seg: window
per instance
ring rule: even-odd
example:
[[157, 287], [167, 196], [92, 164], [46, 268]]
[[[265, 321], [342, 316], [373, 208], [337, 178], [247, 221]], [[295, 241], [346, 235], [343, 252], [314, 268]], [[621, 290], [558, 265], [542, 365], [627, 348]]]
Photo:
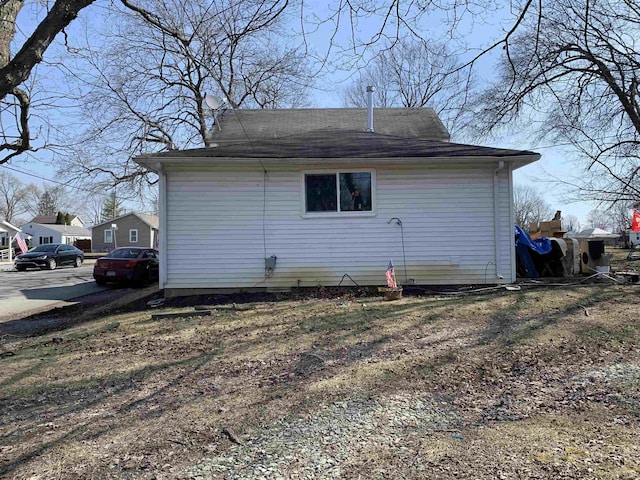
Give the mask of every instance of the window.
[[39, 237], [39, 243], [40, 245], [45, 244], [53, 243], [53, 237], [49, 236], [51, 237]]
[[304, 173], [304, 214], [327, 213], [348, 213], [373, 212], [374, 171], [358, 171], [354, 172]]
[[136, 258], [140, 255], [141, 251], [140, 249], [119, 248], [111, 252], [109, 255], [110, 258], [127, 258], [131, 259]]
[[129, 239], [130, 243], [137, 243], [138, 241], [138, 230], [136, 229], [133, 229], [129, 230]]
[[104, 243], [113, 243], [113, 230], [109, 229], [105, 229], [107, 230], [104, 230]]

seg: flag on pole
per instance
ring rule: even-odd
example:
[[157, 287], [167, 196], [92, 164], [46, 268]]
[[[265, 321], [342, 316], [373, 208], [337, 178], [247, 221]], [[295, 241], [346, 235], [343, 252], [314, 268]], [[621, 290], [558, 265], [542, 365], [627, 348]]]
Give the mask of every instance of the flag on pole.
[[391, 260], [390, 259], [386, 272], [386, 276], [388, 287], [393, 288], [397, 288], [397, 286], [394, 269], [393, 265]]
[[16, 241], [18, 246], [21, 251], [21, 253], [26, 253], [28, 250], [27, 246], [24, 240], [24, 239], [21, 238], [20, 233], [16, 233], [15, 237], [15, 241]]
[[635, 232], [640, 232], [640, 212], [635, 209], [634, 208], [633, 213], [631, 225], [631, 230]]

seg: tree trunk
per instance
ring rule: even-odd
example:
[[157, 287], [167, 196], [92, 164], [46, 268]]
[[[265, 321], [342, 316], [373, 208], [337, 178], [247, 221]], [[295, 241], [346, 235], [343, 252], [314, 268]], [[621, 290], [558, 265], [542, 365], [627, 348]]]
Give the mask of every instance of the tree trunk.
[[0, 98], [3, 98], [28, 78], [33, 67], [41, 61], [46, 50], [53, 41], [56, 35], [62, 31], [76, 18], [80, 10], [96, 1], [94, 0], [57, 0], [47, 15], [38, 25], [34, 31], [14, 57], [10, 59], [10, 44], [15, 32], [15, 18], [23, 5], [23, 1], [13, 0], [0, 0], [1, 19], [9, 22], [0, 26], [1, 44], [3, 61], [0, 65]]
[[23, 0], [0, 0], [0, 68], [5, 67], [8, 63], [11, 57], [10, 46], [15, 34], [15, 24], [17, 16], [24, 4]]

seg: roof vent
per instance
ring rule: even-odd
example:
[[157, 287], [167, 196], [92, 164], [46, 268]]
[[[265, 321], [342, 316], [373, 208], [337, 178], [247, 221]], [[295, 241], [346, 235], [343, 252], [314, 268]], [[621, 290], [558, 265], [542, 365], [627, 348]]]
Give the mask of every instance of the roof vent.
[[373, 115], [373, 97], [374, 87], [369, 85], [366, 90], [367, 94], [367, 132], [374, 132]]

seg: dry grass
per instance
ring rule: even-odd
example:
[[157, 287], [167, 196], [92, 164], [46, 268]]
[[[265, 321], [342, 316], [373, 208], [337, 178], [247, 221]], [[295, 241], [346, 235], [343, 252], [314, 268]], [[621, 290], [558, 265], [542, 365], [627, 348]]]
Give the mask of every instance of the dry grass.
[[[382, 443], [360, 444], [342, 464], [344, 478], [579, 478], [637, 478], [640, 474], [638, 411], [640, 406], [639, 285], [592, 284], [569, 287], [525, 287], [521, 291], [462, 296], [423, 295], [387, 303], [378, 297], [307, 298], [252, 303], [247, 310], [218, 310], [210, 317], [190, 317], [154, 321], [143, 303], [127, 312], [102, 315], [66, 330], [29, 338], [5, 340], [4, 349], [15, 353], [0, 360], [0, 478], [184, 478], [183, 468], [227, 451], [232, 444], [221, 432], [227, 427], [246, 440], [264, 434], [264, 428], [283, 419], [303, 419], [346, 399], [369, 398], [390, 406], [376, 417], [394, 439], [395, 447]], [[392, 429], [398, 398], [434, 401], [451, 415], [445, 429], [411, 423]], [[294, 478], [288, 469], [284, 478]]]

